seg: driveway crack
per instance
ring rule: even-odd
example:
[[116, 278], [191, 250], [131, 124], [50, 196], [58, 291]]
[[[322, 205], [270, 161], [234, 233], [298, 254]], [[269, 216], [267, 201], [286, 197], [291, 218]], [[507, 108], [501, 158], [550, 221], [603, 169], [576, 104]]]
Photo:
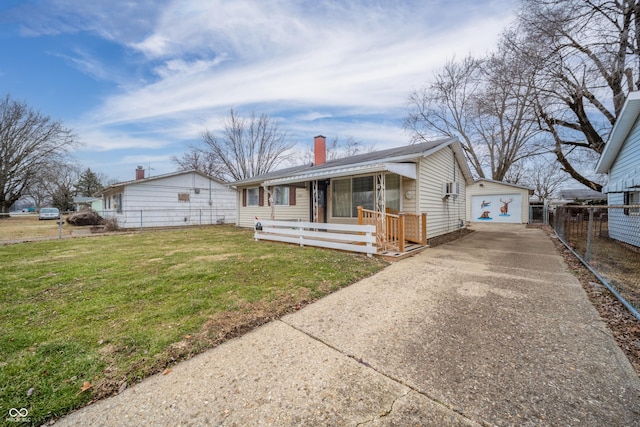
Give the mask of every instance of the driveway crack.
[[[290, 324], [281, 319], [277, 320], [318, 342], [343, 355], [354, 360], [390, 380], [407, 388], [407, 392], [395, 398], [391, 405], [390, 409], [384, 413], [380, 415], [380, 418], [387, 416], [393, 411], [393, 407], [398, 400], [412, 391], [424, 397], [436, 405], [442, 407], [451, 412], [475, 424], [486, 426], [490, 424], [482, 420], [478, 421], [465, 414], [462, 410], [442, 401], [426, 392], [418, 389], [414, 386], [379, 369], [373, 366], [362, 358], [349, 354], [318, 337], [300, 328]], [[359, 424], [360, 425], [372, 422], [376, 417]]]

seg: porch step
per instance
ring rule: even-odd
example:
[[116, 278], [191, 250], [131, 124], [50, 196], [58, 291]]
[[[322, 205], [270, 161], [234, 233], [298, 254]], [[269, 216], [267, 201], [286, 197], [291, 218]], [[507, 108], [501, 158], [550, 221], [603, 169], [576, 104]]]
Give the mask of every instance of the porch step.
[[424, 250], [430, 246], [428, 245], [422, 245], [413, 243], [405, 244], [405, 252], [400, 252], [391, 250], [379, 252], [376, 255], [380, 256], [389, 261], [395, 261], [403, 259], [416, 254]]

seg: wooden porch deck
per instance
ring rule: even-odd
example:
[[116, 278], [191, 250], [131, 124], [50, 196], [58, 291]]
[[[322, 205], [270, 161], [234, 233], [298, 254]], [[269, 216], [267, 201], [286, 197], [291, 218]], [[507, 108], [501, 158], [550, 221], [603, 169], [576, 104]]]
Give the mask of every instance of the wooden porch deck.
[[423, 250], [427, 247], [427, 227], [426, 214], [418, 214], [406, 212], [399, 212], [388, 209], [383, 213], [358, 207], [358, 225], [372, 225], [376, 227], [376, 245], [378, 249], [377, 255], [392, 260], [396, 260], [411, 256]]

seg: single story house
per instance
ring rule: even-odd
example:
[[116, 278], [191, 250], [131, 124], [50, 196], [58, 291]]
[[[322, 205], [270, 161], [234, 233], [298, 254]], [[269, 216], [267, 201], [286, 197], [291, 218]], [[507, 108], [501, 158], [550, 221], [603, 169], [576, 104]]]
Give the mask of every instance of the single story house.
[[629, 94], [618, 117], [596, 167], [596, 173], [608, 174], [608, 183], [601, 189], [607, 196], [608, 205], [627, 206], [636, 206], [613, 209], [609, 209], [609, 233], [610, 237], [629, 244], [640, 247], [640, 235], [638, 231], [640, 227], [640, 120], [640, 90]]
[[182, 171], [144, 178], [144, 170], [141, 166], [136, 169], [136, 180], [117, 183], [104, 188], [101, 193], [103, 204], [103, 218], [116, 218], [120, 227], [127, 228], [156, 227], [229, 223], [234, 224], [236, 220], [236, 191], [230, 188], [223, 182], [196, 170]]
[[237, 189], [237, 225], [252, 228], [256, 219], [290, 220], [319, 223], [359, 224], [359, 206], [368, 212], [415, 215], [426, 214], [426, 238], [431, 238], [455, 231], [464, 226], [466, 206], [465, 189], [473, 180], [457, 138], [450, 138], [367, 153], [334, 160], [326, 161], [326, 138], [321, 135], [314, 137], [314, 163], [276, 171], [232, 183]]
[[84, 210], [89, 209], [93, 210], [101, 214], [102, 210], [102, 198], [100, 197], [75, 196], [73, 199], [73, 204], [75, 208], [75, 211], [80, 211]]
[[494, 180], [481, 178], [477, 180], [467, 188], [466, 194], [467, 200], [467, 217], [470, 222], [501, 223], [512, 223], [525, 224], [529, 222], [529, 198], [533, 193], [533, 189], [528, 187]]

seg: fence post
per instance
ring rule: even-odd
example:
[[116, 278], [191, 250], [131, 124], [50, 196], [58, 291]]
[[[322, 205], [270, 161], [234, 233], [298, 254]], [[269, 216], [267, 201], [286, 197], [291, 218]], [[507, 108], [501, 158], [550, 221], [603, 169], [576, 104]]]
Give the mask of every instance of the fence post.
[[421, 244], [425, 245], [426, 243], [427, 245], [427, 214], [422, 212], [421, 217]]
[[63, 224], [62, 213], [60, 213], [59, 222], [59, 239], [62, 239], [62, 228]]
[[590, 208], [588, 209], [589, 213], [588, 228], [587, 235], [587, 246], [586, 250], [585, 259], [588, 262], [590, 262], [591, 256], [592, 236], [593, 232], [593, 224], [594, 208]]
[[405, 236], [405, 214], [401, 212], [398, 217], [398, 242], [399, 252], [404, 252]]

